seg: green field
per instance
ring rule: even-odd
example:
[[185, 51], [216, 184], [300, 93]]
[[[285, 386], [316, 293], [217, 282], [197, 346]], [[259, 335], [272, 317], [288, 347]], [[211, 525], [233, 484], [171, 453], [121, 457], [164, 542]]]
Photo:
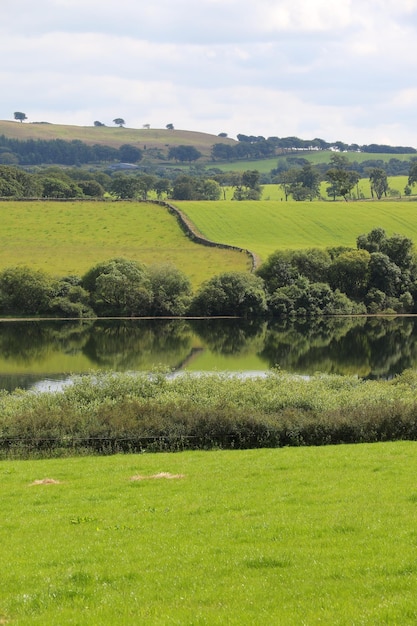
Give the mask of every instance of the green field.
[[417, 561], [415, 556], [417, 511], [417, 445], [414, 441], [366, 445], [183, 453], [33, 461], [4, 461], [0, 463], [2, 515], [1, 536], [0, 624], [63, 626], [71, 624], [130, 625], [276, 625], [289, 626], [328, 624], [339, 626], [389, 624], [414, 625], [417, 621]]
[[164, 208], [152, 204], [129, 202], [8, 202], [0, 202], [0, 268], [16, 265], [26, 265], [60, 277], [72, 274], [81, 275], [97, 263], [115, 257], [124, 257], [137, 260], [148, 264], [170, 262], [187, 274], [195, 286], [219, 272], [219, 267], [228, 270], [245, 270], [250, 268], [249, 258], [242, 253], [205, 247], [194, 243], [182, 232], [175, 218]]
[[[222, 162], [210, 162], [210, 166], [220, 169], [222, 171], [234, 171], [257, 170], [262, 173], [267, 173], [276, 168], [278, 163], [292, 157], [305, 159], [314, 165], [324, 163], [330, 163], [330, 159], [334, 152], [330, 151], [322, 151], [308, 152], [300, 151], [276, 156], [267, 159], [251, 160], [241, 160], [224, 163]], [[349, 161], [361, 163], [370, 160], [381, 160], [386, 163], [393, 158], [403, 161], [408, 161], [417, 155], [415, 154], [393, 154], [363, 153], [350, 152], [346, 153], [342, 153]]]
[[204, 235], [212, 240], [231, 244], [252, 250], [264, 259], [277, 249], [302, 249], [311, 247], [346, 246], [356, 247], [356, 237], [376, 227], [383, 227], [388, 234], [399, 233], [412, 238], [417, 244], [417, 203], [395, 201], [365, 202], [327, 202], [321, 201], [307, 202], [263, 200], [257, 202], [245, 201], [239, 202], [226, 200], [214, 202], [180, 202], [176, 203], [190, 218]]
[[[163, 208], [152, 204], [129, 202], [78, 202], [9, 201], [0, 203], [0, 215], [2, 226], [0, 233], [0, 269], [15, 265], [25, 265], [61, 277], [72, 273], [81, 275], [97, 263], [115, 257], [125, 257], [149, 264], [171, 262], [188, 275], [194, 286], [222, 271], [244, 271], [250, 269], [249, 258], [242, 253], [201, 246], [190, 241], [180, 229], [175, 218]], [[277, 249], [297, 249], [343, 245], [355, 247], [357, 236], [376, 227], [383, 227], [388, 234], [399, 233], [410, 237], [417, 243], [417, 204], [413, 202], [390, 201], [328, 202], [319, 201], [309, 202], [282, 201], [273, 199], [279, 194], [279, 187], [271, 185], [267, 189], [269, 200], [241, 202], [232, 201], [176, 202], [177, 206], [186, 213], [201, 233], [213, 241], [233, 245], [251, 250], [264, 259]]]
[[222, 138], [210, 134], [187, 130], [147, 129], [137, 129], [126, 127], [120, 127], [113, 125], [101, 127], [90, 126], [61, 125], [57, 124], [6, 121], [0, 120], [0, 135], [23, 141], [31, 139], [48, 140], [60, 139], [66, 141], [78, 140], [90, 144], [99, 144], [111, 146], [117, 148], [124, 144], [129, 144], [140, 148], [145, 151], [144, 157], [146, 158], [146, 150], [154, 148], [166, 153], [168, 147], [179, 145], [191, 145], [198, 149], [205, 157], [210, 156], [212, 145], [216, 143], [223, 143], [236, 144], [235, 140], [228, 138]]

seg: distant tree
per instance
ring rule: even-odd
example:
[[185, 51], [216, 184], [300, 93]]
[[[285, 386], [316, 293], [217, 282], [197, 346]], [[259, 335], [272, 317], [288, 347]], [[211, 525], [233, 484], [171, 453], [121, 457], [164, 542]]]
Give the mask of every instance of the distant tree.
[[125, 120], [122, 118], [115, 118], [112, 122], [120, 127], [123, 127], [125, 124]]
[[361, 176], [355, 171], [347, 169], [350, 167], [349, 160], [345, 156], [338, 154], [333, 154], [330, 159], [332, 166], [326, 173], [326, 178], [331, 184], [327, 191], [334, 199], [338, 196], [344, 197], [345, 202]]
[[350, 297], [360, 298], [365, 294], [368, 287], [369, 277], [369, 268], [371, 256], [367, 250], [361, 249], [344, 252], [336, 257], [329, 268], [329, 283], [333, 289], [338, 289]]
[[152, 299], [151, 314], [158, 316], [170, 315], [181, 316], [185, 314], [190, 303], [192, 290], [190, 281], [185, 274], [172, 265], [168, 264], [154, 265], [149, 268], [149, 274], [152, 292]]
[[18, 198], [31, 197], [37, 197], [41, 196], [42, 186], [37, 176], [28, 173], [17, 167], [5, 165], [0, 165], [0, 196], [5, 197], [14, 197]]
[[201, 152], [197, 150], [194, 146], [182, 145], [171, 147], [168, 152], [168, 159], [174, 159], [181, 162], [190, 162], [195, 161], [202, 156]]
[[14, 112], [14, 119], [19, 121], [22, 122], [27, 119], [27, 117], [25, 113], [17, 111], [18, 112]]
[[101, 122], [96, 120], [95, 122], [94, 120], [94, 126], [97, 127], [101, 127], [105, 126], [105, 124]]
[[73, 181], [54, 176], [42, 176], [40, 179], [42, 183], [43, 190], [42, 191], [42, 197], [47, 198], [71, 198], [82, 197], [83, 193], [80, 187]]
[[240, 179], [236, 187], [233, 195], [233, 199], [238, 200], [256, 200], [260, 199], [262, 192], [261, 186], [259, 185], [260, 175], [259, 171], [255, 170], [247, 170], [241, 173]]
[[389, 189], [387, 174], [385, 170], [381, 168], [374, 168], [370, 171], [369, 178], [371, 186], [371, 193], [372, 197], [375, 193], [379, 201], [384, 194], [386, 196]]
[[202, 285], [193, 300], [191, 310], [192, 314], [207, 316], [237, 316], [246, 318], [255, 317], [265, 314], [267, 310], [267, 302], [263, 282], [260, 277], [244, 272], [227, 272], [211, 279]]
[[169, 195], [171, 191], [171, 182], [169, 179], [165, 178], [158, 178], [155, 183], [154, 188], [156, 192], [158, 200], [159, 199], [161, 199], [164, 193], [167, 195]]
[[104, 193], [104, 189], [98, 181], [94, 180], [82, 180], [78, 182], [78, 186], [82, 191], [85, 196], [92, 197], [103, 197]]
[[199, 189], [200, 198], [204, 200], [216, 200], [220, 199], [221, 194], [221, 190], [220, 186], [218, 182], [212, 179], [204, 179], [198, 187]]
[[115, 195], [119, 199], [130, 199], [134, 198], [137, 194], [139, 189], [138, 182], [137, 178], [133, 176], [124, 174], [117, 174], [112, 180], [110, 187], [111, 193]]
[[148, 197], [148, 193], [154, 188], [156, 181], [155, 176], [148, 174], [143, 174], [137, 177], [138, 191], [141, 193], [142, 199], [146, 200]]
[[81, 285], [81, 277], [70, 275], [56, 281], [53, 288], [53, 293], [49, 305], [49, 310], [53, 313], [61, 316], [74, 317], [92, 317], [96, 314], [89, 305], [89, 294]]
[[150, 129], [150, 125], [149, 123], [145, 123], [144, 125], [143, 123], [143, 128], [148, 130]]
[[234, 156], [234, 151], [232, 146], [226, 143], [217, 143], [212, 146], [211, 152], [211, 156], [213, 160], [232, 160]]
[[257, 271], [257, 274], [264, 280], [267, 291], [271, 294], [277, 289], [294, 283], [300, 275], [297, 267], [293, 262], [293, 255], [292, 251], [286, 250], [277, 250], [269, 256]]
[[193, 178], [187, 175], [179, 175], [174, 182], [172, 190], [172, 198], [176, 200], [191, 200], [195, 198], [195, 182]]
[[121, 162], [134, 164], [141, 160], [143, 155], [142, 150], [133, 145], [125, 144], [119, 147], [119, 156]]
[[174, 125], [172, 123], [168, 123], [166, 126], [166, 129], [170, 130], [174, 130]]
[[285, 196], [285, 200], [287, 201], [289, 196], [291, 195], [297, 182], [298, 172], [298, 168], [291, 168], [285, 171], [284, 171], [277, 177], [280, 184], [284, 192]]
[[376, 252], [380, 252], [388, 256], [390, 260], [403, 270], [409, 270], [414, 263], [414, 247], [412, 239], [399, 234], [395, 234], [390, 237], [387, 237], [385, 230], [380, 227], [374, 229], [367, 234], [360, 235], [357, 239], [357, 245], [358, 249], [364, 249], [371, 253]]
[[47, 312], [52, 292], [52, 283], [50, 278], [43, 272], [26, 267], [19, 266], [6, 268], [0, 272], [0, 311], [4, 314], [34, 315]]
[[140, 263], [122, 258], [117, 258], [98, 264], [85, 274], [82, 279], [82, 287], [90, 293], [91, 299], [90, 304], [96, 313], [102, 315], [116, 315], [143, 316], [149, 314], [152, 300], [152, 293], [149, 275], [146, 267]]
[[417, 182], [417, 161], [412, 161], [411, 165], [410, 166], [408, 180], [408, 185], [409, 187], [413, 187]]
[[224, 132], [222, 132], [218, 134], [218, 137], [225, 138], [227, 138], [228, 134]]
[[309, 163], [305, 163], [302, 168], [291, 168], [285, 172], [282, 173], [280, 177], [282, 189], [284, 190], [286, 201], [289, 195], [292, 195], [293, 199], [298, 201], [307, 200], [312, 200], [320, 194], [320, 176], [318, 171]]

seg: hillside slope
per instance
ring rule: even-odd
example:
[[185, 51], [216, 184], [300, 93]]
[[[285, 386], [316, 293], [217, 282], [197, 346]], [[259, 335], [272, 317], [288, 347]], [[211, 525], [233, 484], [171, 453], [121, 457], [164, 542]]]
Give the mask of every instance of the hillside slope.
[[7, 121], [0, 120], [0, 135], [10, 138], [18, 139], [23, 141], [31, 139], [48, 140], [59, 139], [67, 141], [79, 140], [91, 145], [96, 144], [111, 146], [117, 148], [124, 144], [130, 144], [142, 149], [159, 149], [165, 152], [170, 146], [185, 145], [193, 146], [201, 152], [207, 158], [210, 154], [213, 144], [218, 143], [236, 144], [235, 140], [205, 133], [183, 130], [151, 129], [135, 129], [123, 127], [92, 126], [84, 127], [79, 126], [51, 124], [42, 122], [38, 123]]

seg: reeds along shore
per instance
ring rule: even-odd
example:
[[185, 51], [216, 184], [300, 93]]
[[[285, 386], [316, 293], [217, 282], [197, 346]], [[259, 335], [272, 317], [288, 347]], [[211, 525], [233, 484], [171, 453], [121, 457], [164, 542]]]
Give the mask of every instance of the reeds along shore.
[[417, 372], [407, 371], [391, 381], [366, 381], [353, 377], [319, 375], [306, 379], [275, 371], [265, 377], [250, 379], [233, 376], [208, 374], [199, 376], [185, 375], [171, 380], [164, 372], [148, 374], [109, 374], [81, 377], [62, 391], [38, 393], [28, 392], [3, 393], [0, 399], [0, 454], [2, 458], [65, 456], [81, 454], [110, 454], [118, 452], [173, 451], [186, 449], [247, 448], [318, 445], [417, 439]]

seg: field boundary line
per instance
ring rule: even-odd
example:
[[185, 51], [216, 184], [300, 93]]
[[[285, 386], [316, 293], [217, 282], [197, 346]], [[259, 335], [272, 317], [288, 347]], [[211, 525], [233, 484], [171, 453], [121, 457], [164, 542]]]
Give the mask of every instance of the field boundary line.
[[189, 238], [196, 243], [210, 247], [214, 247], [236, 251], [246, 254], [249, 257], [251, 265], [251, 272], [253, 272], [261, 265], [260, 257], [255, 253], [245, 248], [228, 244], [213, 241], [204, 236], [184, 212], [174, 205], [166, 201], [160, 200], [148, 200], [146, 201], [166, 208], [170, 213], [175, 215], [182, 229]]

